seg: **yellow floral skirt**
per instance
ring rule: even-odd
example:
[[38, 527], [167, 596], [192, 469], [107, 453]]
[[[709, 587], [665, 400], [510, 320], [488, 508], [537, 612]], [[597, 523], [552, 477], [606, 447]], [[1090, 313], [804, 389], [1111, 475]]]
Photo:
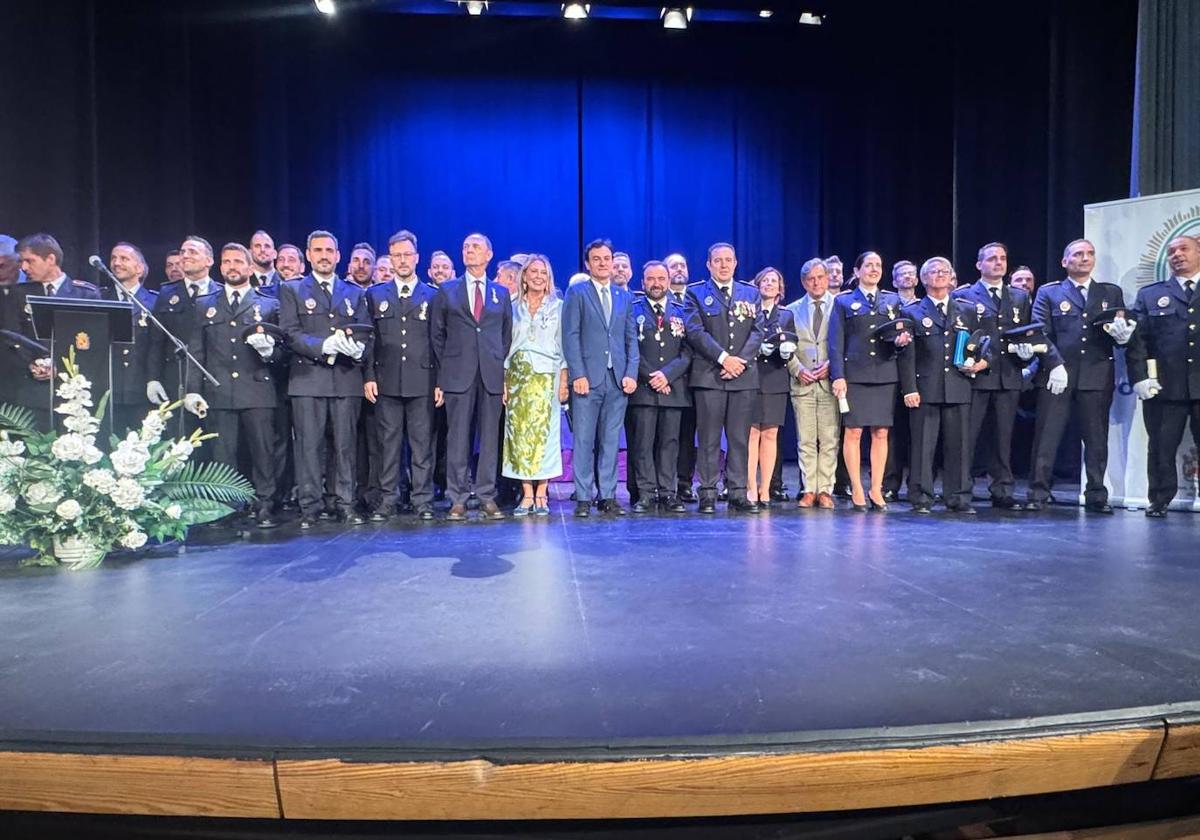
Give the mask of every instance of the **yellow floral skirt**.
[[560, 437], [560, 412], [557, 390], [558, 373], [543, 374], [535, 372], [524, 353], [520, 353], [511, 360], [505, 375], [505, 381], [508, 394], [503, 446], [502, 473], [506, 477], [530, 481], [555, 478], [563, 474]]

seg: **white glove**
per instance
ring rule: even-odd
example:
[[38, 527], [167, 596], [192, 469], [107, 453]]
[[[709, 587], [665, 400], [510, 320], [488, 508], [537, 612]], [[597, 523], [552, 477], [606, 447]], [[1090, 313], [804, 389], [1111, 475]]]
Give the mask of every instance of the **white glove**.
[[1156, 378], [1148, 378], [1138, 382], [1133, 385], [1133, 389], [1135, 393], [1140, 400], [1146, 400], [1154, 398], [1162, 389], [1160, 384]]
[[327, 356], [333, 356], [342, 351], [344, 347], [343, 343], [344, 339], [344, 335], [340, 332], [336, 332], [324, 339], [321, 350], [322, 355]]
[[1136, 327], [1136, 321], [1128, 321], [1122, 317], [1116, 317], [1109, 323], [1104, 325], [1104, 329], [1113, 339], [1119, 345], [1125, 345], [1130, 339]]
[[780, 357], [786, 361], [792, 356], [797, 348], [797, 343], [789, 341], [784, 341], [779, 346]]
[[775, 352], [776, 347], [773, 343], [767, 342], [763, 342], [760, 346], [760, 354], [765, 357], [770, 355]]
[[208, 404], [200, 394], [194, 393], [189, 393], [184, 396], [183, 405], [185, 410], [200, 418], [205, 418], [208, 408]]
[[1051, 370], [1048, 375], [1047, 388], [1053, 395], [1060, 395], [1066, 390], [1068, 383], [1068, 374], [1065, 365], [1060, 364]]
[[1035, 372], [1032, 366], [1027, 366], [1022, 369], [1021, 374], [1023, 380], [1026, 381], [1030, 380], [1033, 376]]
[[267, 359], [272, 355], [275, 345], [275, 341], [274, 337], [266, 334], [255, 333], [246, 338], [246, 343], [258, 352], [262, 358]]
[[347, 355], [351, 356], [356, 361], [361, 359], [365, 351], [365, 344], [349, 338], [346, 339], [347, 347]]
[[148, 401], [156, 406], [169, 401], [168, 395], [164, 387], [160, 381], [156, 380], [149, 380], [146, 386], [146, 396]]
[[1020, 343], [1015, 346], [1015, 350], [1016, 354], [1021, 361], [1028, 361], [1034, 357], [1035, 353], [1031, 343]]

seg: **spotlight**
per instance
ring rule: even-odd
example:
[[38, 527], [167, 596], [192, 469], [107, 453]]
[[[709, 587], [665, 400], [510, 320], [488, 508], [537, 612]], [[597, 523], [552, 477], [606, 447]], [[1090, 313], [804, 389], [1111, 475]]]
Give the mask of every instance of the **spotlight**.
[[331, 16], [335, 14], [336, 8], [334, 0], [314, 0], [317, 11], [325, 15]]
[[590, 4], [576, 2], [562, 3], [562, 11], [564, 19], [573, 20], [582, 20], [588, 17], [590, 10]]
[[760, 18], [765, 19], [770, 19], [773, 15], [773, 11], [769, 9], [761, 9], [758, 14]]
[[469, 15], [474, 16], [480, 16], [489, 6], [488, 0], [456, 0], [460, 6], [465, 5]]
[[819, 26], [824, 22], [820, 15], [810, 12], [805, 12], [800, 15], [799, 20], [800, 24]]
[[664, 28], [668, 29], [683, 30], [687, 28], [692, 16], [693, 9], [690, 6], [685, 9], [677, 7], [663, 7], [660, 13], [663, 23]]

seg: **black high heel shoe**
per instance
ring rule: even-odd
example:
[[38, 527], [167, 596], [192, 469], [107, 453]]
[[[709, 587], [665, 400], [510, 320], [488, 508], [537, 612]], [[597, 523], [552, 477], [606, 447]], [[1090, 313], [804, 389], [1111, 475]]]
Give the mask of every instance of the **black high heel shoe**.
[[851, 493], [851, 503], [852, 509], [856, 512], [868, 512], [868, 507], [866, 503], [859, 504], [859, 503], [853, 501], [853, 496]]
[[867, 499], [871, 510], [886, 513], [888, 510], [888, 505], [886, 501], [881, 502], [877, 502], [868, 494]]

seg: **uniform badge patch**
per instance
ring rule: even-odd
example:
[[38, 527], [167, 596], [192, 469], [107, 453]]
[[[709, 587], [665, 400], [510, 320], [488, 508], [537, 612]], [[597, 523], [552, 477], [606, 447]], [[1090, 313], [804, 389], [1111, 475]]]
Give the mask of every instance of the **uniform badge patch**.
[[986, 306], [982, 303], [977, 303], [976, 310], [977, 314], [983, 316], [986, 312]]
[[168, 303], [173, 306], [179, 303], [180, 299], [178, 295], [174, 295], [169, 299]]
[[704, 306], [711, 306], [714, 302], [714, 298], [711, 296], [707, 296], [704, 301]]
[[216, 314], [216, 310], [217, 311], [215, 307], [210, 307], [206, 310], [205, 317], [212, 319]]
[[1060, 303], [1059, 309], [1064, 313], [1070, 312], [1072, 307], [1070, 302], [1065, 300]]
[[925, 317], [922, 321], [923, 326], [930, 329], [933, 325], [933, 320], [929, 317]]
[[316, 308], [316, 303], [315, 299], [307, 298], [304, 303], [305, 308], [311, 311]]
[[856, 301], [851, 305], [851, 309], [854, 311], [860, 310], [862, 306], [861, 302]]
[[1170, 302], [1170, 298], [1167, 296], [1163, 296], [1158, 299], [1157, 304], [1159, 307], [1163, 307], [1168, 306]]
[[384, 313], [388, 310], [389, 306], [389, 302], [385, 300], [380, 303], [378, 307], [378, 313]]

